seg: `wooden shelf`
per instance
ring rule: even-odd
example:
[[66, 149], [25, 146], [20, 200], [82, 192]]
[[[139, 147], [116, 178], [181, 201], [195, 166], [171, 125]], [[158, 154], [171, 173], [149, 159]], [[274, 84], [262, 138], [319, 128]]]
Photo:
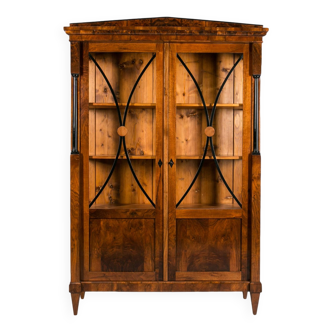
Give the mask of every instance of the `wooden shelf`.
[[212, 218], [242, 218], [242, 210], [236, 202], [235, 204], [221, 204], [217, 205], [195, 204], [181, 204], [176, 210], [176, 218], [193, 218], [197, 219]]
[[[200, 156], [197, 155], [193, 156], [176, 156], [176, 159], [181, 160], [198, 160], [202, 159], [202, 155]], [[131, 160], [132, 159], [154, 159], [157, 157], [154, 155], [129, 155]], [[95, 160], [106, 159], [115, 159], [116, 155], [102, 155], [100, 156], [89, 156], [89, 159]], [[219, 160], [241, 160], [243, 156], [217, 156], [215, 157]], [[213, 156], [205, 156], [206, 161], [207, 160], [214, 160]], [[126, 159], [126, 155], [121, 155], [120, 154], [119, 159]]]
[[[201, 103], [179, 103], [175, 105], [178, 108], [183, 108], [200, 109], [204, 109], [203, 104]], [[217, 104], [216, 108], [232, 108], [242, 110], [243, 108], [243, 104]], [[206, 104], [206, 105], [208, 109], [212, 109], [214, 105], [215, 104]]]
[[119, 205], [111, 204], [94, 204], [90, 209], [90, 210], [95, 209], [103, 209], [101, 210], [110, 209], [143, 209], [154, 210], [155, 208], [150, 204], [123, 204]]
[[[89, 103], [89, 109], [116, 109], [116, 107], [115, 103]], [[154, 108], [156, 107], [156, 103], [134, 103], [130, 104], [129, 108], [144, 109], [149, 109]], [[126, 103], [118, 103], [118, 104], [120, 108], [124, 108], [126, 107]]]
[[[109, 160], [115, 159], [117, 157], [114, 155], [102, 155], [100, 156], [89, 156], [89, 159], [96, 160], [104, 159]], [[153, 156], [145, 155], [129, 155], [130, 159], [149, 159], [151, 160], [156, 158], [156, 156], [152, 155]], [[125, 155], [121, 155], [120, 154], [119, 159], [126, 159], [126, 157]]]
[[[89, 103], [89, 108], [92, 109], [116, 109], [116, 107], [115, 103]], [[129, 105], [129, 108], [144, 109], [151, 109], [156, 107], [156, 103], [133, 103]], [[202, 103], [179, 103], [175, 105], [178, 108], [203, 109], [204, 108]], [[243, 108], [243, 104], [235, 103], [237, 104], [217, 104], [216, 108], [232, 108], [240, 110], [244, 109]], [[126, 107], [126, 103], [118, 103], [119, 107], [122, 109]], [[214, 105], [212, 104], [206, 104], [206, 105], [208, 109], [212, 109]]]
[[121, 218], [155, 218], [155, 208], [150, 204], [130, 204], [122, 205], [100, 204], [94, 204], [89, 210], [90, 218], [97, 219]]
[[[242, 156], [217, 156], [215, 157], [219, 160], [237, 160], [242, 159]], [[176, 156], [176, 159], [180, 159], [178, 160], [185, 159], [202, 159], [203, 156], [202, 155], [200, 156]], [[205, 159], [208, 160], [214, 160], [213, 156], [205, 156]]]

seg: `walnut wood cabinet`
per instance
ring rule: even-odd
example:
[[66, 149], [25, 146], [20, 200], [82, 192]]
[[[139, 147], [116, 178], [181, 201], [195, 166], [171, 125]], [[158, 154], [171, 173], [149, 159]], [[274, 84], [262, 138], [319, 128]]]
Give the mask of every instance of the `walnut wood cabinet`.
[[259, 81], [261, 73], [261, 52], [262, 38], [269, 29], [256, 25], [172, 18], [155, 18], [71, 24], [63, 29], [70, 37], [71, 54], [72, 100], [71, 207], [71, 275], [70, 290], [75, 315], [78, 310], [79, 298], [89, 291], [233, 291], [242, 292], [245, 299], [250, 290], [253, 311], [256, 315], [261, 286], [260, 277], [260, 172], [259, 133]]

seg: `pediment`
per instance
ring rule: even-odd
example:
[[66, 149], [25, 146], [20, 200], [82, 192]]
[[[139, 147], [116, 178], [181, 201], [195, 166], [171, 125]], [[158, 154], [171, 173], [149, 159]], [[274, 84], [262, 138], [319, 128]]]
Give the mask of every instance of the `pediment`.
[[212, 36], [245, 36], [262, 37], [266, 35], [268, 29], [259, 24], [235, 23], [231, 22], [204, 20], [182, 18], [166, 17], [159, 17], [157, 18], [150, 18], [119, 20], [102, 21], [98, 22], [71, 23], [69, 27], [65, 27], [64, 29], [68, 35], [151, 35], [170, 35], [177, 36], [181, 35]]

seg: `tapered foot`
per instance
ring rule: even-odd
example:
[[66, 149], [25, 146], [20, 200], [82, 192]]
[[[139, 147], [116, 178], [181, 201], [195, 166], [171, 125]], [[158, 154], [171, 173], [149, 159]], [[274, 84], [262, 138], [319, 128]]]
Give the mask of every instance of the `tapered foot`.
[[71, 293], [72, 303], [73, 307], [73, 311], [74, 315], [77, 315], [78, 311], [79, 302], [80, 294], [81, 293]]
[[260, 293], [250, 293], [251, 297], [251, 300], [253, 313], [255, 316], [257, 313], [258, 306]]
[[247, 299], [247, 295], [248, 291], [243, 291], [243, 299]]
[[85, 293], [86, 292], [81, 292], [81, 299], [84, 299]]

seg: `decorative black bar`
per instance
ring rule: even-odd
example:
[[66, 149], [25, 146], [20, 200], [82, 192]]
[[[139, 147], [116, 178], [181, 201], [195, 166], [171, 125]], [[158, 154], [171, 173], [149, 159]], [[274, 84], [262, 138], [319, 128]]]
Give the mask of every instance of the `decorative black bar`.
[[161, 167], [163, 163], [161, 160], [162, 159], [159, 159], [158, 164], [159, 167]]
[[260, 154], [259, 149], [259, 117], [258, 108], [259, 104], [258, 100], [259, 86], [258, 87], [260, 75], [253, 75], [254, 81], [254, 123], [253, 152], [254, 155], [258, 155]]
[[172, 168], [174, 164], [173, 160], [171, 159], [169, 163], [170, 167]]
[[212, 126], [212, 124], [216, 108], [219, 97], [227, 81], [231, 74], [234, 70], [235, 68], [238, 64], [243, 58], [243, 55], [241, 55], [237, 61], [235, 63], [227, 75], [222, 84], [220, 88], [216, 97], [214, 105], [212, 111], [209, 125]]
[[73, 110], [72, 129], [72, 149], [71, 154], [79, 154], [78, 147], [78, 90], [77, 79], [79, 75], [80, 74], [72, 74], [73, 80]]
[[97, 62], [89, 52], [89, 58], [95, 63], [96, 67], [97, 67], [104, 78], [108, 86], [109, 87], [116, 105], [116, 107], [118, 114], [120, 126], [122, 126], [122, 122], [120, 109], [118, 103], [115, 93], [110, 83], [105, 74]]

